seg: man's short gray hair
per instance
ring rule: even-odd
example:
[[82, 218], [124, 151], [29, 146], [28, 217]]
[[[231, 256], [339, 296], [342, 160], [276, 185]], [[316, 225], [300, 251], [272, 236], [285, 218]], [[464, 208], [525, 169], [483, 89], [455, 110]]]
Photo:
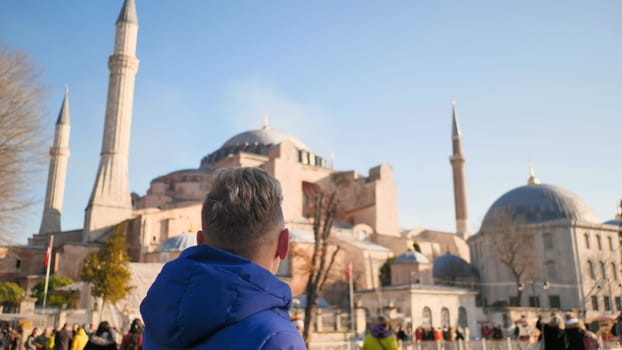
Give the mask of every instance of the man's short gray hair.
[[283, 217], [281, 205], [282, 197], [282, 191], [279, 181], [264, 170], [259, 168], [249, 167], [240, 167], [220, 170], [203, 204], [202, 211], [202, 230], [206, 242], [219, 248], [250, 259], [254, 251], [262, 244], [271, 238], [264, 235], [273, 227], [283, 223]]

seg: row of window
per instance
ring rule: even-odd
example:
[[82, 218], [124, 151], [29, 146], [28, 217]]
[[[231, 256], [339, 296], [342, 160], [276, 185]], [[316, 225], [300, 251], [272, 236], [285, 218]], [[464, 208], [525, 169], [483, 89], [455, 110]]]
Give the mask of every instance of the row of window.
[[303, 164], [314, 165], [318, 167], [327, 167], [328, 165], [326, 160], [319, 156], [313, 154], [307, 151], [302, 150], [298, 150], [298, 162], [302, 163]]
[[[589, 233], [585, 233], [584, 236], [586, 250], [591, 248], [591, 237]], [[598, 249], [599, 250], [603, 250], [600, 234], [596, 234], [595, 238], [596, 240], [596, 245]], [[614, 250], [614, 244], [613, 239], [611, 236], [607, 236], [608, 246], [609, 246], [609, 250], [612, 251]]]
[[[550, 308], [561, 308], [561, 299], [559, 295], [548, 295], [549, 307]], [[538, 295], [530, 295], [528, 298], [528, 302], [530, 307], [541, 307], [540, 296]]]
[[[593, 280], [597, 279], [594, 267], [594, 265], [591, 260], [588, 260], [587, 263], [588, 271], [590, 276]], [[608, 279], [609, 277], [607, 273], [607, 264], [601, 260], [600, 264], [601, 278], [604, 279]], [[611, 265], [612, 276], [614, 280], [618, 280], [618, 273], [617, 269], [616, 264], [612, 262]]]
[[[611, 300], [609, 296], [603, 296], [603, 306], [605, 311], [612, 311], [612, 309]], [[600, 309], [599, 300], [599, 296], [595, 295], [591, 297], [592, 310], [597, 311]], [[615, 306], [617, 311], [622, 311], [622, 297], [618, 296], [617, 296], [615, 297], [614, 298]]]

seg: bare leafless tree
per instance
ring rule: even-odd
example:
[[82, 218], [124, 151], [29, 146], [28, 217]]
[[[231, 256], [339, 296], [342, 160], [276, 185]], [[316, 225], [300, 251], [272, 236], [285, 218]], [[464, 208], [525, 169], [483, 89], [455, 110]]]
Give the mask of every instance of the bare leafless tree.
[[0, 237], [6, 239], [16, 232], [16, 227], [24, 216], [24, 210], [34, 203], [34, 197], [29, 191], [33, 182], [38, 179], [45, 163], [44, 138], [42, 130], [44, 91], [41, 85], [38, 73], [25, 53], [13, 51], [0, 46]]
[[493, 217], [493, 226], [487, 234], [493, 235], [491, 240], [496, 255], [499, 261], [508, 268], [515, 280], [517, 288], [516, 306], [520, 305], [525, 284], [527, 280], [533, 279], [536, 271], [535, 267], [536, 259], [534, 244], [534, 233], [528, 227], [525, 220], [519, 217], [515, 217], [511, 212], [503, 210], [498, 210]]
[[303, 337], [308, 349], [313, 332], [312, 326], [314, 322], [318, 305], [317, 301], [322, 291], [340, 248], [338, 245], [329, 254], [329, 239], [337, 210], [336, 195], [334, 191], [330, 194], [327, 201], [324, 192], [320, 192], [315, 196], [314, 201], [313, 232], [315, 240], [313, 250], [309, 264], [309, 274], [306, 289], [306, 301]]

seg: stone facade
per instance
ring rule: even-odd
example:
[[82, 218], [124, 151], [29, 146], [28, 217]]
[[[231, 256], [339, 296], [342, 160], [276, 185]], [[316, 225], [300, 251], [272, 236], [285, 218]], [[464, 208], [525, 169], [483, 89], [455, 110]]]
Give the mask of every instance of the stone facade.
[[384, 313], [407, 329], [413, 330], [419, 326], [436, 328], [446, 326], [455, 326], [469, 327], [472, 336], [479, 334], [479, 323], [487, 321], [487, 317], [482, 309], [476, 306], [476, 290], [426, 285], [410, 285], [409, 284], [384, 288], [380, 290], [360, 290], [355, 293], [357, 300], [357, 308], [363, 308], [368, 318], [380, 313]]

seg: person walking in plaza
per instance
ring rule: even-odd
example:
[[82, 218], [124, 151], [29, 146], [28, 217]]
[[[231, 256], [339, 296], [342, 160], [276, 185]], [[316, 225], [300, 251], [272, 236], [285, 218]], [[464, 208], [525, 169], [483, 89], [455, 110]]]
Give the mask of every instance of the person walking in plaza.
[[306, 349], [303, 339], [290, 320], [289, 311], [292, 300], [290, 287], [275, 276], [281, 260], [286, 258], [289, 245], [289, 231], [285, 227], [281, 205], [282, 193], [279, 181], [260, 168], [238, 167], [219, 171], [205, 200], [201, 212], [202, 230], [197, 233], [197, 245], [184, 250], [178, 258], [166, 264], [148, 291], [139, 308], [146, 327], [143, 333], [143, 348], [151, 350], [188, 348], [199, 349], [284, 349], [299, 350]]
[[68, 350], [73, 337], [73, 332], [69, 323], [65, 323], [61, 329], [55, 334], [55, 345], [54, 350]]
[[133, 320], [132, 324], [131, 324], [129, 332], [124, 336], [119, 350], [142, 350], [142, 341], [143, 337], [142, 335], [144, 328], [143, 322], [138, 318]]
[[373, 326], [365, 337], [361, 350], [399, 350], [396, 336], [390, 329], [387, 319], [383, 316], [379, 316], [374, 320], [374, 324]]
[[35, 343], [36, 339], [39, 335], [39, 329], [35, 327], [32, 331], [30, 335], [26, 338], [26, 340], [24, 344], [24, 350], [37, 350], [36, 344]]
[[89, 337], [86, 332], [83, 326], [78, 325], [77, 329], [73, 337], [70, 350], [83, 350], [87, 343], [89, 339]]
[[574, 314], [570, 313], [565, 315], [565, 325], [564, 332], [566, 336], [568, 343], [568, 350], [586, 350], [584, 346], [585, 328], [583, 322], [577, 319]]
[[560, 317], [554, 314], [548, 324], [542, 324], [542, 332], [543, 332], [541, 340], [544, 344], [544, 350], [567, 350], [569, 345], [568, 340], [564, 331], [564, 323]]
[[38, 336], [35, 340], [34, 344], [38, 350], [48, 350], [52, 335], [52, 330], [50, 327], [46, 327], [45, 329], [44, 327], [43, 333]]
[[84, 348], [84, 350], [117, 350], [117, 345], [112, 329], [110, 325], [107, 321], [101, 321], [96, 331], [90, 335], [87, 343]]

